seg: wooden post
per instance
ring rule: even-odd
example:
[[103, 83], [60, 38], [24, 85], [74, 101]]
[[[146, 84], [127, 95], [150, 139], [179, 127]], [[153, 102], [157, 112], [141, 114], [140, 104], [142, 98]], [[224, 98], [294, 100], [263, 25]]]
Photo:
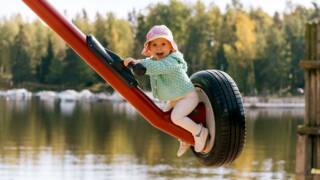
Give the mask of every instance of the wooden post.
[[311, 22], [306, 25], [305, 42], [305, 53], [304, 60], [301, 60], [300, 65], [305, 72], [305, 109], [304, 124], [298, 127], [297, 143], [296, 154], [296, 169], [297, 179], [320, 179], [320, 26], [319, 22]]

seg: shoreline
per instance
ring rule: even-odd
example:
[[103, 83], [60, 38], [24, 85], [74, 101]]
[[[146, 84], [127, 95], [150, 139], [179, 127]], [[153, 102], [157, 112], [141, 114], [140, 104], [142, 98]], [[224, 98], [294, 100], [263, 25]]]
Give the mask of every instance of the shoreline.
[[[125, 101], [119, 94], [115, 92], [111, 93], [105, 92], [96, 93], [89, 90], [88, 89], [80, 91], [73, 90], [57, 91], [45, 91], [31, 92], [25, 89], [9, 89], [11, 90], [1, 91], [0, 89], [0, 97], [8, 98], [13, 99], [27, 99], [33, 96], [38, 96], [44, 101], [48, 100], [59, 99], [69, 99], [71, 98], [75, 100], [79, 100], [84, 99], [88, 101], [102, 100], [115, 101], [113, 102]], [[304, 96], [282, 97], [276, 97], [272, 96], [268, 97], [264, 96], [244, 96], [243, 99], [243, 106], [246, 108], [305, 108]], [[148, 92], [145, 92], [150, 98], [154, 100], [155, 103], [162, 103], [152, 97], [152, 93]]]
[[249, 108], [304, 108], [305, 106], [304, 96], [286, 97], [260, 97], [257, 96], [253, 97], [243, 97], [243, 103], [244, 107]]

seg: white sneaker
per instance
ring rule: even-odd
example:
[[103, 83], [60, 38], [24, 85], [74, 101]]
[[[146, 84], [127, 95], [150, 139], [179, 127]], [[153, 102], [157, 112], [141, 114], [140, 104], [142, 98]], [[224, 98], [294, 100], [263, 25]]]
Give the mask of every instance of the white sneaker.
[[177, 157], [180, 157], [187, 152], [190, 147], [190, 145], [184, 142], [180, 141], [179, 140], [180, 144], [179, 148], [177, 152]]
[[205, 147], [208, 136], [208, 129], [204, 127], [201, 124], [201, 128], [199, 134], [195, 135], [194, 134], [194, 139], [195, 143], [194, 148], [196, 152], [202, 152]]

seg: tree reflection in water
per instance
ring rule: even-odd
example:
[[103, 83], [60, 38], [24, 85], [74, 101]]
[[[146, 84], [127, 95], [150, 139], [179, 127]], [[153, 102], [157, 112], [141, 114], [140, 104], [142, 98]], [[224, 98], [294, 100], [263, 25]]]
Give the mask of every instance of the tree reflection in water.
[[285, 179], [294, 178], [296, 129], [297, 125], [303, 123], [304, 109], [247, 109], [247, 141], [243, 152], [237, 160], [231, 165], [219, 168], [205, 167], [199, 164], [190, 151], [182, 159], [175, 156], [178, 145], [176, 140], [154, 128], [144, 120], [136, 112], [129, 103], [121, 102], [113, 103], [107, 102], [85, 103], [75, 102], [70, 106], [64, 106], [58, 101], [48, 103], [35, 99], [23, 102], [0, 99], [0, 177], [7, 179], [102, 179], [108, 177], [112, 179], [125, 178], [138, 179], [163, 178], [167, 179], [176, 178], [195, 178], [248, 179], [254, 178], [277, 179]]

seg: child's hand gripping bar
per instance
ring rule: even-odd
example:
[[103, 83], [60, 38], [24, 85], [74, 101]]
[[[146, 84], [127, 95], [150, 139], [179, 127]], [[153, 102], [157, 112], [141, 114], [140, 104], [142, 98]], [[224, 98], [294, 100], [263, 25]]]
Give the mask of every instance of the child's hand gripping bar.
[[139, 76], [145, 75], [146, 71], [147, 70], [145, 66], [140, 63], [135, 63], [137, 64], [133, 63], [129, 63], [128, 68], [132, 70], [134, 73], [135, 74]]

